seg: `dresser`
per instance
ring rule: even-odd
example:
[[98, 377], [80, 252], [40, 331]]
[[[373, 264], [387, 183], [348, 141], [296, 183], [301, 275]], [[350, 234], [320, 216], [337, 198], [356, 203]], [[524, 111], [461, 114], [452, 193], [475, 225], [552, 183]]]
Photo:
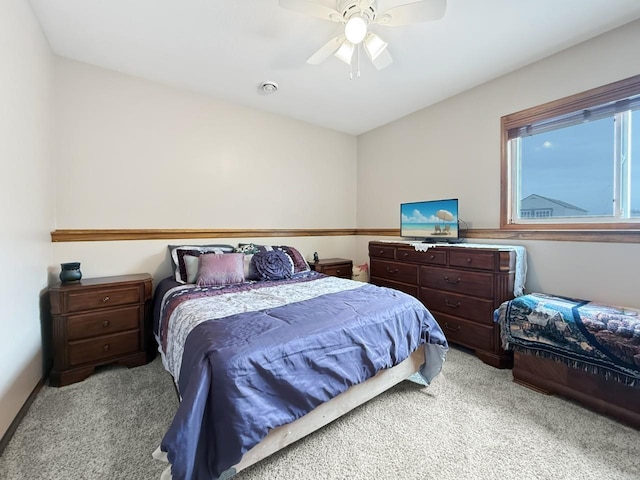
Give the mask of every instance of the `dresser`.
[[116, 363], [131, 367], [145, 364], [153, 354], [153, 346], [149, 324], [152, 292], [152, 278], [147, 273], [119, 276], [82, 279], [81, 281], [55, 285], [49, 288], [53, 327], [52, 334], [54, 362], [50, 377], [51, 386], [62, 386], [83, 380], [91, 374], [97, 366]]
[[344, 278], [351, 279], [352, 277], [353, 264], [352, 260], [341, 258], [330, 258], [326, 259], [321, 259], [318, 261], [309, 264], [311, 269], [323, 274]]
[[449, 342], [461, 345], [474, 350], [476, 355], [486, 363], [498, 368], [512, 368], [512, 354], [502, 349], [499, 327], [493, 320], [493, 312], [502, 302], [514, 298], [514, 286], [516, 270], [516, 247], [509, 246], [489, 248], [480, 245], [476, 248], [467, 244], [463, 247], [454, 245], [432, 246], [425, 251], [417, 251], [412, 245], [400, 243], [369, 242], [371, 283], [400, 290], [417, 298], [429, 309], [443, 330]]

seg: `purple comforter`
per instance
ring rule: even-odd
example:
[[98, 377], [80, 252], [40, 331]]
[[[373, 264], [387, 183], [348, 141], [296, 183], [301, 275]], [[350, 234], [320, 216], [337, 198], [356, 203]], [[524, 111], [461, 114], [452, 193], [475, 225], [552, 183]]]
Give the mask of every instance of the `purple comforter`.
[[[229, 476], [244, 453], [261, 441], [271, 429], [291, 422], [355, 385], [369, 379], [382, 369], [393, 367], [405, 359], [422, 344], [438, 345], [435, 363], [443, 360], [447, 347], [445, 336], [432, 316], [421, 303], [412, 297], [398, 291], [360, 283], [356, 288], [318, 296], [272, 308], [245, 312], [201, 322], [186, 337], [177, 385], [182, 399], [175, 417], [161, 444], [161, 449], [168, 453], [173, 480], [208, 480]], [[157, 318], [156, 337], [163, 340], [170, 322], [180, 322], [178, 304], [200, 296], [215, 296], [242, 295], [245, 286], [210, 289], [184, 286], [168, 291], [157, 305], [161, 306], [165, 318]], [[301, 289], [329, 277], [312, 272], [303, 278], [285, 281], [287, 285], [298, 281]], [[271, 290], [278, 282], [257, 282], [252, 288]], [[429, 378], [435, 376], [442, 366], [430, 364]], [[161, 282], [156, 293], [167, 289]], [[332, 281], [348, 281], [331, 277]]]

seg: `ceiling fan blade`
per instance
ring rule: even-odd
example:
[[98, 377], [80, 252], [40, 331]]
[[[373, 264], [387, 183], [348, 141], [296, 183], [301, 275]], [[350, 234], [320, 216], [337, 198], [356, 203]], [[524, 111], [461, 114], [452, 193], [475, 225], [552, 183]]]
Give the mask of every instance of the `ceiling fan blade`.
[[398, 6], [390, 9], [381, 14], [375, 21], [375, 23], [391, 26], [398, 26], [437, 20], [443, 17], [446, 10], [447, 4], [447, 0], [423, 0]]
[[335, 53], [344, 41], [345, 39], [344, 35], [338, 35], [330, 40], [310, 57], [307, 61], [307, 63], [314, 65], [320, 64], [330, 56]]
[[372, 59], [372, 62], [376, 68], [376, 69], [381, 70], [385, 68], [390, 65], [394, 61], [387, 49], [385, 48], [378, 56]]
[[306, 0], [279, 0], [280, 7], [308, 15], [325, 20], [335, 21], [338, 22], [342, 21], [342, 15], [336, 10], [321, 4]]

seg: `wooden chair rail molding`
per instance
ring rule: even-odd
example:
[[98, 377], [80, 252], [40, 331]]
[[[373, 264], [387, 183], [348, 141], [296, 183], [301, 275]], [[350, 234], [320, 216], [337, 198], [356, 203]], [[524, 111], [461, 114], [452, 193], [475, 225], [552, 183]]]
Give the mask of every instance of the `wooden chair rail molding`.
[[[325, 236], [380, 236], [399, 237], [399, 229], [365, 228], [357, 229], [93, 229], [89, 230], [73, 229], [56, 230], [51, 232], [51, 242], [115, 241], [130, 240], [136, 240], [216, 238], [286, 237]], [[640, 243], [640, 231], [625, 230], [609, 231], [545, 231], [486, 229], [468, 229], [460, 232], [464, 238], [518, 240], [539, 240], [593, 242], [628, 243]]]

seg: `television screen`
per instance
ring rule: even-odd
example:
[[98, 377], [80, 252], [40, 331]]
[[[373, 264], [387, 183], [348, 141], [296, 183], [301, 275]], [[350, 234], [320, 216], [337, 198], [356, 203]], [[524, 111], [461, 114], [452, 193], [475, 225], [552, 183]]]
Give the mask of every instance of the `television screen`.
[[439, 200], [405, 203], [401, 204], [401, 214], [400, 237], [411, 237], [428, 241], [437, 242], [445, 242], [458, 240], [459, 236], [458, 213], [458, 199], [448, 199], [444, 200]]

